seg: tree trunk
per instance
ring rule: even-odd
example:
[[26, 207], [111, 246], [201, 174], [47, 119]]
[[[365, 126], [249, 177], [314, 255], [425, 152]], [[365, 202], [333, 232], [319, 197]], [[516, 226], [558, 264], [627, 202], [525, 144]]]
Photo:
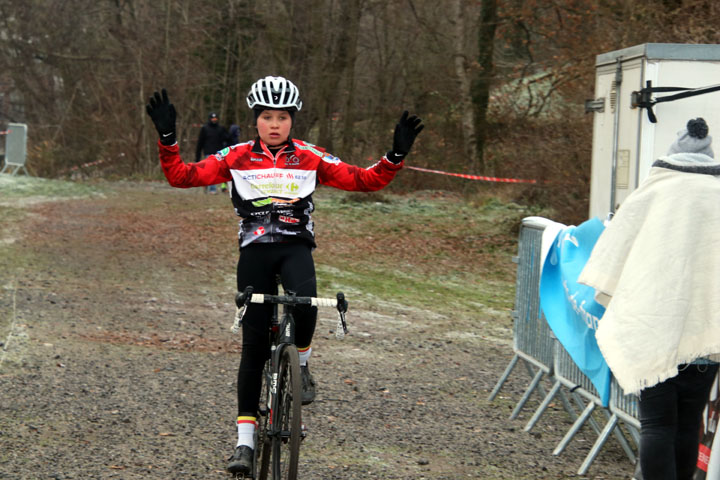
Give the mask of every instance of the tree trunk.
[[[340, 4], [339, 20], [331, 34], [332, 40], [330, 50], [331, 54], [327, 57], [325, 66], [321, 92], [323, 110], [320, 111], [318, 143], [329, 150], [334, 150], [333, 119], [342, 98], [341, 86], [348, 83], [342, 79], [347, 78], [348, 72], [354, 70], [349, 67], [355, 63], [357, 37], [360, 11], [360, 0], [346, 0]], [[348, 110], [343, 113], [348, 116]]]
[[347, 55], [345, 80], [347, 95], [344, 111], [342, 135], [342, 155], [347, 156], [352, 153], [354, 122], [355, 117], [354, 113], [355, 69], [355, 65], [357, 57], [357, 48], [360, 19], [362, 15], [362, 0], [355, 0], [349, 3], [347, 17], [348, 24], [346, 29], [347, 41], [346, 55]]
[[474, 110], [471, 95], [471, 81], [468, 69], [465, 42], [466, 27], [465, 22], [465, 0], [454, 0], [452, 7], [452, 12], [454, 27], [454, 43], [455, 47], [454, 66], [459, 88], [459, 104], [461, 119], [461, 126], [463, 137], [463, 151], [473, 172], [477, 156], [477, 151]]
[[487, 136], [487, 113], [490, 89], [494, 69], [493, 60], [495, 32], [497, 24], [497, 0], [483, 0], [481, 5], [478, 38], [478, 45], [479, 49], [478, 58], [479, 70], [473, 85], [472, 99], [474, 108], [477, 142], [477, 148], [475, 162], [471, 166], [472, 171], [487, 173], [487, 167], [484, 160], [484, 147]]
[[324, 93], [312, 87], [321, 83], [324, 73], [321, 68], [324, 64], [321, 47], [323, 38], [319, 33], [323, 31], [323, 16], [316, 13], [324, 11], [322, 0], [293, 0], [287, 4], [291, 21], [291, 30], [289, 34], [289, 47], [285, 65], [280, 66], [280, 71], [287, 72], [286, 78], [290, 79], [300, 90], [303, 103], [303, 115], [297, 117], [297, 124], [293, 125], [293, 135], [302, 138], [306, 138], [314, 123], [324, 115], [326, 99]]

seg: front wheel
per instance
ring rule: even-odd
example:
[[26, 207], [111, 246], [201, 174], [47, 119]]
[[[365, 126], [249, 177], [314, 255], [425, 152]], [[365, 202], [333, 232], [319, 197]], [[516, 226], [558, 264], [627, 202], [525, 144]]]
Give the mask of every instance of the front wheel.
[[302, 392], [299, 359], [297, 348], [293, 345], [288, 345], [283, 349], [280, 359], [278, 371], [276, 400], [271, 411], [272, 430], [272, 480], [296, 480], [298, 472], [299, 452], [301, 437], [301, 410]]

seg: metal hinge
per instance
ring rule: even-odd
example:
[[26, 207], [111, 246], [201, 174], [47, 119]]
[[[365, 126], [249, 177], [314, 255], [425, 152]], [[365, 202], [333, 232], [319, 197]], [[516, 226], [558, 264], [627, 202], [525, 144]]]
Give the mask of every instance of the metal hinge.
[[604, 112], [605, 106], [605, 97], [600, 97], [602, 98], [587, 100], [585, 102], [585, 113], [596, 112]]

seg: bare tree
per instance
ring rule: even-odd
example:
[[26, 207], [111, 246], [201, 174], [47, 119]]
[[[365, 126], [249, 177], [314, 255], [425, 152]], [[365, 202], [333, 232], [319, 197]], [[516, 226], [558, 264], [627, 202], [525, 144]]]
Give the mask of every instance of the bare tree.
[[471, 87], [472, 82], [468, 60], [466, 43], [467, 33], [465, 0], [455, 0], [452, 5], [452, 15], [454, 26], [454, 38], [455, 48], [454, 57], [455, 71], [458, 79], [460, 98], [459, 106], [463, 136], [463, 150], [466, 156], [470, 161], [470, 170], [474, 172], [478, 155], [477, 150], [475, 115], [472, 102]]
[[[340, 3], [337, 19], [331, 18], [325, 30], [329, 32], [325, 47], [325, 62], [322, 70], [324, 75], [319, 79], [320, 83], [319, 135], [318, 143], [329, 149], [333, 149], [334, 143], [333, 126], [336, 122], [343, 100], [351, 95], [350, 90], [342, 87], [348, 84], [349, 75], [353, 73], [355, 59], [358, 30], [361, 13], [361, 0], [347, 0]], [[345, 105], [346, 109], [343, 116], [351, 116], [351, 101], [346, 101]]]
[[478, 72], [473, 87], [472, 95], [475, 114], [475, 123], [477, 130], [477, 148], [475, 160], [471, 167], [471, 171], [480, 172], [486, 172], [484, 157], [484, 151], [487, 135], [488, 124], [487, 120], [490, 91], [494, 73], [494, 67], [493, 63], [495, 44], [495, 33], [497, 25], [497, 0], [483, 0], [480, 11], [478, 35]]
[[[100, 174], [159, 176], [155, 130], [143, 111], [147, 98], [156, 88], [167, 87], [178, 110], [178, 140], [184, 156], [193, 151], [198, 126], [210, 109], [250, 130], [253, 120], [244, 100], [251, 82], [265, 75], [285, 75], [301, 87], [304, 106], [292, 133], [329, 148], [351, 161], [364, 161], [390, 148], [393, 125], [404, 108], [421, 115], [427, 126], [415, 145], [411, 163], [457, 171], [514, 175], [518, 171], [535, 178], [572, 178], [577, 185], [568, 195], [582, 202], [588, 174], [591, 117], [583, 115], [582, 101], [592, 95], [595, 54], [644, 42], [718, 43], [720, 35], [713, 27], [720, 19], [720, 6], [708, 0], [634, 0], [565, 0], [451, 0], [215, 0], [0, 0], [0, 122], [21, 121], [30, 124], [30, 169], [52, 176], [89, 162], [101, 164]], [[447, 188], [458, 183], [445, 177], [402, 174], [399, 187]], [[531, 198], [551, 198], [554, 192], [534, 189]]]

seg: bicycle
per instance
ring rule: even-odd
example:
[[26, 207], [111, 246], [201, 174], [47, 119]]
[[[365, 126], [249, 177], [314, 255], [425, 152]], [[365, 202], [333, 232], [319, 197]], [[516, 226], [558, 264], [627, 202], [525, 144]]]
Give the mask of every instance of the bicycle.
[[[272, 480], [293, 480], [297, 479], [300, 442], [306, 435], [301, 416], [301, 399], [302, 391], [299, 358], [297, 348], [294, 344], [295, 321], [291, 311], [298, 305], [336, 307], [339, 314], [336, 337], [340, 339], [348, 332], [345, 317], [348, 305], [342, 292], [337, 293], [336, 298], [298, 297], [291, 290], [282, 295], [253, 294], [253, 287], [249, 286], [235, 297], [237, 309], [233, 332], [238, 332], [245, 309], [249, 303], [269, 303], [274, 305], [270, 328], [271, 355], [264, 368], [260, 402], [257, 415], [258, 423], [255, 434], [255, 445], [252, 478], [259, 480], [266, 480], [270, 472]], [[283, 305], [282, 316], [278, 315], [278, 305]]]

